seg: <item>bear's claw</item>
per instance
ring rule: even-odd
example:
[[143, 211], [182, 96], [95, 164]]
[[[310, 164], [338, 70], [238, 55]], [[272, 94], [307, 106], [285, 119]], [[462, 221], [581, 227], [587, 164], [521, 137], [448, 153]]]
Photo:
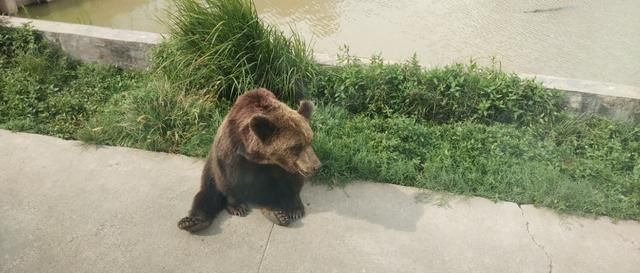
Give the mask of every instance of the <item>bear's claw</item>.
[[237, 216], [244, 217], [248, 214], [249, 210], [249, 208], [245, 203], [241, 203], [236, 205], [230, 205], [232, 204], [227, 205], [226, 209], [229, 214]]
[[288, 226], [291, 222], [291, 220], [285, 212], [277, 210], [273, 210], [263, 209], [261, 210], [264, 216], [273, 223], [282, 226]]
[[289, 210], [289, 215], [292, 221], [292, 222], [302, 218], [303, 216], [304, 218], [305, 213], [304, 209], [298, 209], [290, 211]]
[[303, 217], [305, 213], [303, 209], [297, 209], [288, 211], [278, 210], [271, 210], [262, 208], [261, 211], [265, 217], [273, 223], [282, 226], [289, 226], [293, 222]]

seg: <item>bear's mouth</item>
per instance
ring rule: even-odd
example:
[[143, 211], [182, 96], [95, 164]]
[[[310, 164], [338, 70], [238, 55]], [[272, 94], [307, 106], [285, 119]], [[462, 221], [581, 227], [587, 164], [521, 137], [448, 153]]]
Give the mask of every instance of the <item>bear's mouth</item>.
[[302, 169], [298, 166], [286, 166], [280, 165], [280, 167], [284, 169], [286, 171], [292, 174], [296, 174], [305, 177], [305, 178], [311, 176], [316, 171], [310, 170], [312, 171]]
[[308, 177], [312, 175], [320, 168], [321, 164], [319, 163], [315, 164], [310, 168], [308, 169], [302, 168], [300, 167], [296, 168], [296, 172], [301, 175], [305, 177]]
[[299, 169], [298, 174], [299, 174], [303, 176], [304, 177], [308, 177], [310, 176], [315, 172], [311, 171], [305, 171], [307, 172], [300, 170]]

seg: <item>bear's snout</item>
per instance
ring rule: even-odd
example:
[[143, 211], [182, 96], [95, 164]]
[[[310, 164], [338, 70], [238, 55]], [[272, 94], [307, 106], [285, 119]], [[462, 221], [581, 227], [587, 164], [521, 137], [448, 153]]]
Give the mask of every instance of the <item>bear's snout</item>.
[[320, 168], [322, 164], [315, 153], [311, 147], [307, 147], [309, 148], [305, 149], [298, 159], [297, 165], [299, 170], [304, 176], [308, 176], [312, 174]]

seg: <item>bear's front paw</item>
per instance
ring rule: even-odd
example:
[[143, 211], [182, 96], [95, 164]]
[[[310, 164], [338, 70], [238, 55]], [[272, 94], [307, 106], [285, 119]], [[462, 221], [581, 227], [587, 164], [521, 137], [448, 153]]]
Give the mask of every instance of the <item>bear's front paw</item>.
[[291, 223], [291, 219], [288, 214], [283, 211], [279, 210], [271, 210], [264, 208], [261, 211], [265, 217], [273, 223], [282, 226], [287, 226]]
[[232, 215], [243, 217], [244, 217], [248, 214], [249, 210], [249, 207], [244, 203], [240, 203], [238, 204], [228, 204], [226, 208], [227, 212]]
[[179, 229], [185, 230], [192, 233], [207, 228], [210, 224], [211, 226], [211, 220], [204, 219], [196, 217], [188, 216], [183, 218], [179, 221], [177, 225]]
[[289, 226], [293, 222], [303, 217], [305, 213], [303, 208], [299, 209], [287, 210], [286, 211], [282, 210], [271, 210], [263, 208], [261, 210], [264, 216], [269, 220], [275, 224], [282, 226]]

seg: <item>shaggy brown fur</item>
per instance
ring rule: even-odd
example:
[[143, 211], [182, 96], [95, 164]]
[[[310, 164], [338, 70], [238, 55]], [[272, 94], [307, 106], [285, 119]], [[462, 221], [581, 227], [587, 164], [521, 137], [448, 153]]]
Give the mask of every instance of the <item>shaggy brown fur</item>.
[[194, 232], [208, 227], [215, 216], [224, 208], [231, 214], [244, 217], [248, 211], [247, 203], [261, 207], [264, 215], [274, 223], [286, 226], [304, 215], [304, 206], [299, 196], [305, 177], [311, 174], [319, 167], [320, 163], [311, 146], [313, 135], [309, 122], [313, 109], [313, 103], [306, 101], [301, 101], [298, 111], [294, 111], [285, 104], [277, 100], [273, 93], [265, 89], [257, 89], [248, 92], [238, 98], [219, 128], [202, 173], [200, 190], [194, 198], [190, 214], [179, 221], [178, 228]]

